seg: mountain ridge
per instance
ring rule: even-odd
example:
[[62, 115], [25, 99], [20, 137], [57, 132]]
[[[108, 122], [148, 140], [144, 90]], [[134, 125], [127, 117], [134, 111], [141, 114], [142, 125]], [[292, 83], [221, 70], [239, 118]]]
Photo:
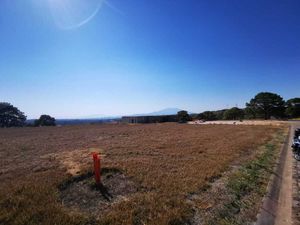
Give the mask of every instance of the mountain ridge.
[[169, 115], [176, 115], [178, 111], [181, 111], [181, 109], [177, 108], [166, 108], [161, 110], [148, 113], [144, 113], [129, 115], [127, 116], [154, 116]]

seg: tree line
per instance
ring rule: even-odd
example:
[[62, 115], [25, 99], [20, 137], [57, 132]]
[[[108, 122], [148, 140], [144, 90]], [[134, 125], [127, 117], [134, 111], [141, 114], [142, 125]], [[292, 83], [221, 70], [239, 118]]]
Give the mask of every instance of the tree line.
[[[0, 127], [22, 127], [26, 125], [26, 118], [25, 114], [16, 107], [9, 103], [5, 102], [0, 102]], [[35, 120], [33, 126], [55, 126], [56, 124], [55, 118], [52, 117], [48, 115], [41, 115], [39, 119]]]
[[193, 115], [188, 115], [187, 111], [178, 112], [178, 117], [180, 122], [196, 119], [208, 121], [217, 120], [232, 120], [255, 119], [266, 119], [264, 120], [273, 119], [285, 119], [300, 118], [300, 98], [293, 98], [286, 101], [279, 95], [275, 93], [266, 92], [262, 92], [253, 97], [250, 101], [246, 103], [245, 108], [241, 108], [235, 107], [228, 109], [219, 110], [213, 111], [205, 111], [199, 114]]

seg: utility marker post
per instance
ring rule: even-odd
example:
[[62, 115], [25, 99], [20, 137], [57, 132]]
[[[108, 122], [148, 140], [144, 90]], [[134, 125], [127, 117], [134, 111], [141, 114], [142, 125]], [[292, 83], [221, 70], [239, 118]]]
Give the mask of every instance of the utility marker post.
[[100, 161], [100, 157], [98, 153], [94, 152], [92, 153], [94, 164], [94, 171], [96, 184], [99, 188], [101, 182], [100, 169], [101, 171]]

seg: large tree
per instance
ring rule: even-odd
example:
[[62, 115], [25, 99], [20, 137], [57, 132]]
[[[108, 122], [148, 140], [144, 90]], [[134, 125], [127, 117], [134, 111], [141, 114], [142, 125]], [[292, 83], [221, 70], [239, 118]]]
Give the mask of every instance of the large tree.
[[254, 114], [256, 118], [259, 118], [270, 119], [271, 117], [280, 118], [284, 116], [285, 106], [284, 108], [285, 103], [283, 99], [280, 95], [274, 93], [266, 92], [260, 92], [262, 93], [258, 93], [255, 97], [251, 99], [249, 103], [246, 103], [247, 111], [248, 112], [252, 112], [253, 116]]
[[226, 110], [224, 114], [224, 119], [227, 120], [240, 120], [244, 118], [244, 111], [241, 109], [237, 107], [233, 107], [233, 108]]
[[37, 120], [35, 120], [34, 125], [37, 126], [54, 126], [56, 125], [56, 121], [55, 118], [52, 117], [48, 115], [41, 115], [39, 119]]
[[300, 98], [292, 98], [294, 99], [289, 99], [286, 103], [286, 115], [290, 118], [296, 118], [300, 117]]
[[9, 103], [4, 102], [0, 102], [0, 127], [18, 127], [23, 126], [25, 125], [26, 117], [23, 112], [20, 111], [20, 110]]

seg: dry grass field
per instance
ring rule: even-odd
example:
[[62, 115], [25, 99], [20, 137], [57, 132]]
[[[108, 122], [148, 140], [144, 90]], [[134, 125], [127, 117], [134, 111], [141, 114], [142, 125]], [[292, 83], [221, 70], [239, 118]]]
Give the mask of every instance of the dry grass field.
[[[158, 225], [166, 224], [175, 225], [192, 223], [195, 212], [195, 207], [202, 207], [192, 203], [187, 199], [196, 193], [200, 193], [208, 190], [211, 183], [232, 167], [241, 165], [254, 159], [259, 152], [260, 147], [274, 138], [274, 134], [282, 131], [282, 127], [252, 126], [215, 125], [200, 126], [168, 123], [166, 124], [132, 125], [89, 125], [42, 128], [13, 128], [0, 130], [0, 224], [132, 224], [136, 225], [149, 224]], [[104, 199], [99, 191], [93, 187], [93, 180], [91, 176], [92, 162], [91, 151], [98, 149], [103, 155], [102, 163], [103, 183], [110, 195], [110, 200]]]

